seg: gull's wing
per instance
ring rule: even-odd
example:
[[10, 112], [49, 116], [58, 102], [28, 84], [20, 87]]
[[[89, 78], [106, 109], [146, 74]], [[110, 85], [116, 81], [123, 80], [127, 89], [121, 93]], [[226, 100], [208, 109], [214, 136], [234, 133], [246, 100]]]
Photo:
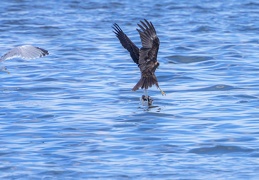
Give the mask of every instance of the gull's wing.
[[112, 28], [115, 30], [113, 31], [116, 35], [123, 47], [129, 51], [131, 57], [136, 64], [138, 64], [139, 58], [139, 49], [127, 36], [121, 29], [118, 24], [115, 23]]
[[0, 62], [6, 60], [14, 58], [19, 57], [23, 59], [33, 59], [42, 57], [49, 54], [47, 50], [37, 47], [31, 46], [33, 45], [22, 45], [24, 46], [19, 46], [14, 48], [8, 52], [0, 58]]
[[141, 28], [136, 30], [139, 32], [142, 44], [142, 48], [140, 49], [140, 53], [139, 64], [145, 64], [150, 61], [157, 62], [157, 56], [160, 42], [158, 37], [157, 36], [156, 31], [152, 23], [147, 21], [145, 18], [145, 22], [141, 21], [140, 22], [142, 23], [137, 25]]

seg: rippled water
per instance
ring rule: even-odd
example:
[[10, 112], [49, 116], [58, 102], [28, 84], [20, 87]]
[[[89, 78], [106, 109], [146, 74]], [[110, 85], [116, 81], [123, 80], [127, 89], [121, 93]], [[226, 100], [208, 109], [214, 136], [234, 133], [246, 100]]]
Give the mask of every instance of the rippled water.
[[[1, 63], [1, 67], [5, 66], [11, 73], [1, 72], [0, 94], [0, 163], [0, 179], [185, 179], [257, 179], [259, 175], [259, 127], [258, 119], [259, 101], [258, 86], [259, 54], [258, 36], [259, 28], [259, 3], [254, 0], [234, 1], [166, 1], [160, 2], [140, 1], [105, 1], [95, 0], [86, 2], [73, 0], [46, 1], [16, 0], [9, 1], [3, 0], [0, 9], [1, 55], [17, 45], [30, 44], [49, 50], [50, 55], [44, 58], [28, 61], [15, 59]], [[136, 30], [138, 21], [144, 18], [152, 21], [157, 30], [161, 43], [158, 57], [160, 62], [160, 67], [156, 72], [161, 88], [168, 94], [163, 97], [155, 87], [148, 91], [154, 100], [154, 107], [147, 109], [138, 103], [143, 91], [131, 92], [132, 88], [139, 79], [139, 69], [132, 61], [112, 32], [112, 23], [118, 23], [128, 36], [140, 47], [139, 35]]]

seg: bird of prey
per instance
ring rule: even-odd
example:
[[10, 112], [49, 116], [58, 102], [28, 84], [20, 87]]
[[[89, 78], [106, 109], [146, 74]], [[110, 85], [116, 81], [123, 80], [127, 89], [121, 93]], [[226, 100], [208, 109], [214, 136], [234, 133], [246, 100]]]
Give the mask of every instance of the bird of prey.
[[22, 58], [23, 59], [33, 59], [42, 57], [49, 54], [47, 50], [37, 47], [35, 47], [31, 45], [23, 45], [14, 48], [5, 54], [0, 58], [0, 62], [5, 60], [12, 59], [18, 57]]
[[152, 23], [147, 21], [145, 18], [144, 21], [140, 21], [138, 25], [140, 29], [136, 29], [139, 33], [142, 44], [142, 47], [139, 49], [128, 37], [122, 30], [119, 26], [118, 24], [114, 23], [112, 29], [113, 27], [114, 32], [122, 45], [125, 49], [127, 49], [130, 54], [130, 55], [133, 60], [138, 66], [141, 72], [141, 78], [138, 82], [133, 88], [132, 90], [135, 91], [139, 89], [140, 88], [145, 90], [145, 93], [147, 97], [142, 96], [142, 99], [149, 99], [147, 95], [147, 90], [148, 88], [153, 86], [154, 84], [159, 89], [162, 95], [166, 95], [165, 94], [160, 88], [157, 79], [155, 75], [155, 72], [159, 65], [159, 63], [157, 60], [157, 56], [160, 42], [155, 29]]

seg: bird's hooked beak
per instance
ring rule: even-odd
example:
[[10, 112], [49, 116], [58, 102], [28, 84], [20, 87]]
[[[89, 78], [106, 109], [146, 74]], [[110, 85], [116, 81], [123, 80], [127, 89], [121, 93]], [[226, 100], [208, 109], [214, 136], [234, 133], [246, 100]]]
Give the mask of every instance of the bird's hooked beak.
[[160, 65], [158, 61], [156, 62], [155, 63], [156, 68], [159, 68], [159, 64]]

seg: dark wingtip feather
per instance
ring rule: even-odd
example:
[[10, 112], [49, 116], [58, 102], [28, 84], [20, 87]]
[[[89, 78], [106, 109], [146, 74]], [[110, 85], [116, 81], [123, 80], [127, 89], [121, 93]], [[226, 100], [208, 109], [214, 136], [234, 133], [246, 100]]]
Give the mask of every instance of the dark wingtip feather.
[[124, 32], [122, 30], [117, 23], [114, 23], [112, 27], [114, 30], [113, 32], [117, 35], [115, 36], [118, 36], [120, 32]]
[[145, 20], [146, 23], [145, 23], [142, 21], [140, 21], [145, 28], [148, 29], [149, 27], [148, 28], [149, 24], [148, 21]]
[[49, 55], [49, 52], [46, 50], [39, 47], [35, 47], [38, 49], [42, 51], [43, 52], [41, 57], [44, 56]]
[[138, 24], [137, 24], [141, 29], [144, 33], [145, 29], [142, 25]]
[[147, 23], [145, 24], [148, 24], [149, 26], [150, 22], [146, 19], [143, 20]]

